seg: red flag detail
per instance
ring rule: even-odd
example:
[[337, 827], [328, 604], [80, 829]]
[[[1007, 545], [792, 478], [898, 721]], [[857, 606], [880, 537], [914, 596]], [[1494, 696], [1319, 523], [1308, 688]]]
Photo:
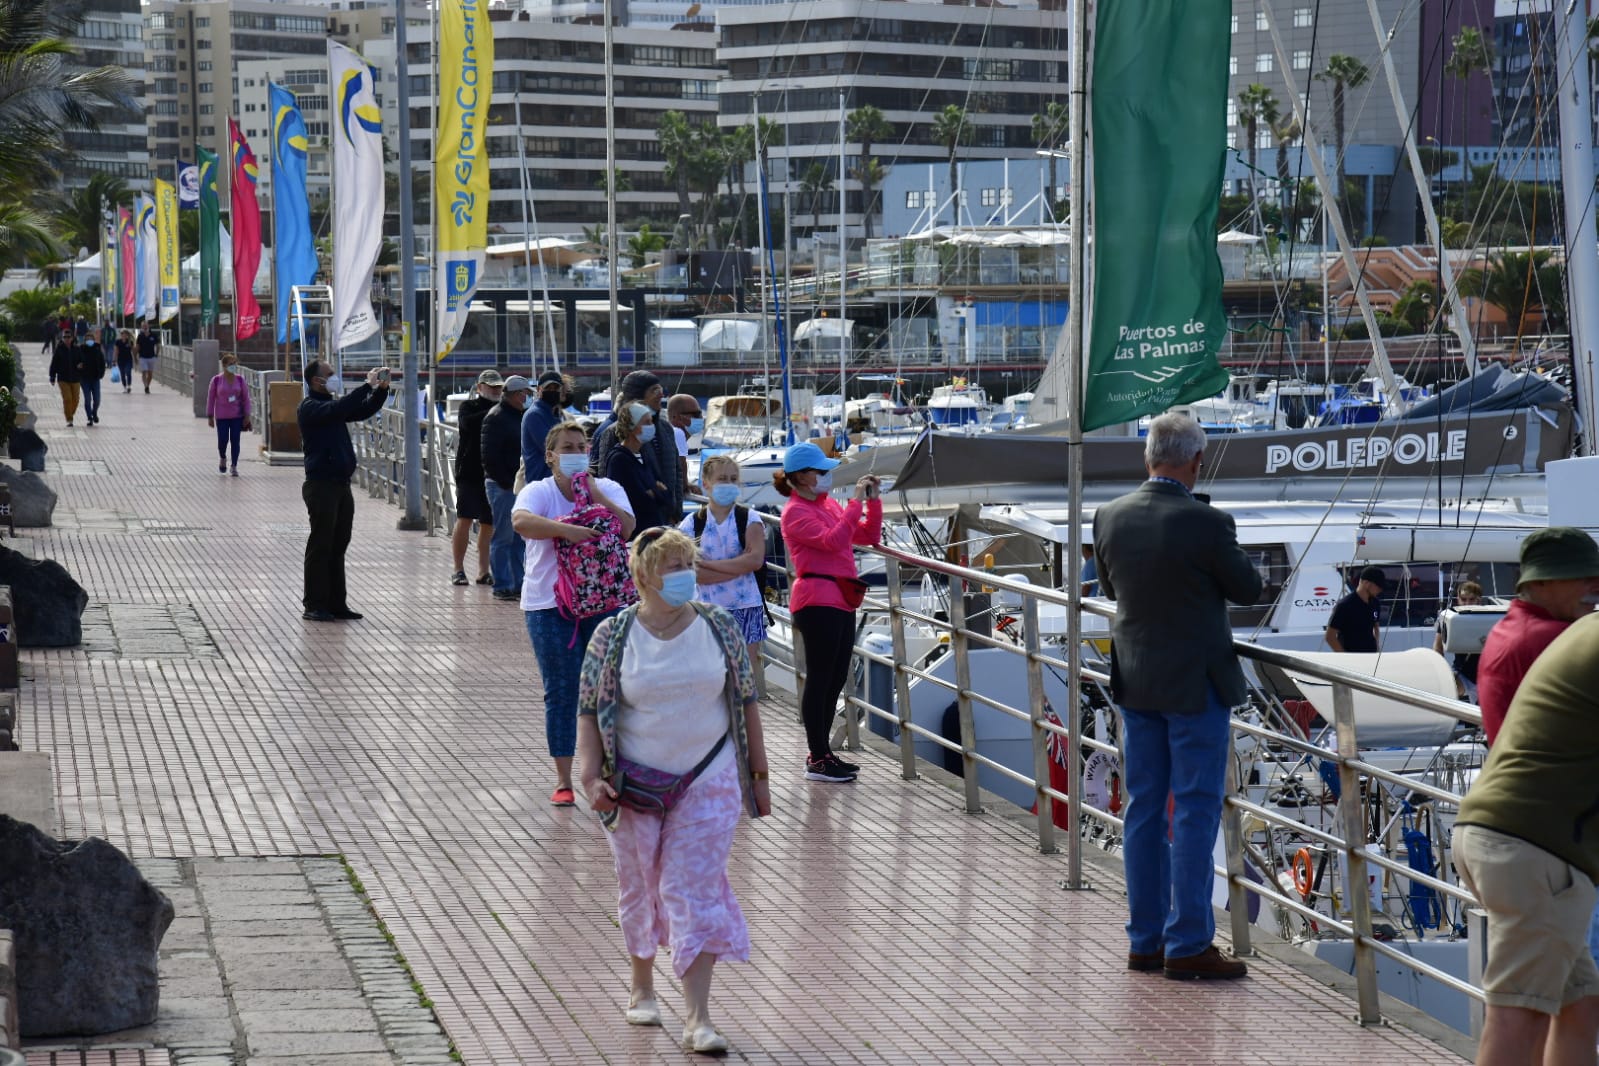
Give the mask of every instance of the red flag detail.
[[260, 309], [252, 291], [262, 253], [260, 207], [256, 196], [258, 172], [255, 156], [235, 121], [230, 118], [229, 125], [232, 178], [230, 185], [232, 236], [232, 253], [235, 295], [235, 336], [240, 339], [250, 338], [259, 331]]

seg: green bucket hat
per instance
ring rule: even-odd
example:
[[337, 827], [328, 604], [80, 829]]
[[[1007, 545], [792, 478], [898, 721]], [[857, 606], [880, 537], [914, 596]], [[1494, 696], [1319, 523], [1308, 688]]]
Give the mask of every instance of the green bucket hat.
[[1550, 527], [1530, 534], [1521, 544], [1520, 555], [1521, 567], [1517, 588], [1529, 582], [1599, 577], [1599, 546], [1589, 534], [1575, 527]]

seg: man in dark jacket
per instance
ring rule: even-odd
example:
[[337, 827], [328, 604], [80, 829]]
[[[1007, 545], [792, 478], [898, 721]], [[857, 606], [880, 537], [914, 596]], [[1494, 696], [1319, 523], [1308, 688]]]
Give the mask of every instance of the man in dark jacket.
[[479, 375], [473, 395], [462, 403], [457, 412], [457, 450], [455, 462], [455, 499], [457, 518], [452, 535], [452, 549], [455, 567], [451, 583], [460, 587], [470, 584], [464, 569], [465, 554], [474, 521], [479, 522], [478, 545], [478, 584], [491, 584], [489, 546], [493, 530], [492, 515], [485, 489], [485, 478], [481, 458], [481, 431], [484, 418], [500, 399], [504, 381], [495, 369], [486, 369]]
[[49, 381], [60, 389], [67, 426], [71, 427], [80, 402], [81, 390], [78, 366], [78, 353], [72, 340], [70, 328], [58, 333], [49, 367]]
[[566, 381], [560, 373], [552, 370], [540, 375], [537, 384], [537, 397], [526, 407], [521, 426], [521, 455], [525, 476], [525, 482], [530, 484], [548, 477], [551, 472], [545, 457], [546, 439], [550, 430], [566, 420], [564, 405], [569, 393]]
[[[1233, 649], [1226, 603], [1253, 604], [1263, 590], [1262, 576], [1238, 544], [1233, 518], [1192, 496], [1207, 439], [1198, 424], [1185, 415], [1165, 414], [1151, 422], [1144, 453], [1149, 479], [1140, 488], [1099, 509], [1093, 519], [1093, 540], [1101, 592], [1119, 605], [1112, 627], [1111, 691], [1122, 715], [1126, 753], [1124, 855], [1130, 916], [1128, 969], [1161, 972], [1173, 979], [1230, 979], [1246, 976], [1245, 964], [1222, 955], [1214, 945], [1212, 850], [1220, 824], [1231, 735], [1231, 709], [1247, 701], [1244, 678]], [[1174, 798], [1168, 839], [1167, 796]]]
[[303, 619], [314, 621], [357, 620], [363, 616], [349, 608], [346, 595], [345, 556], [352, 535], [354, 504], [350, 483], [358, 461], [345, 423], [364, 421], [379, 411], [389, 397], [390, 369], [381, 366], [368, 372], [365, 383], [347, 395], [329, 389], [335, 370], [328, 362], [313, 360], [304, 370], [308, 391], [297, 412], [307, 477], [301, 489], [311, 526], [304, 557]]
[[513, 375], [505, 380], [502, 398], [484, 417], [480, 434], [480, 445], [486, 495], [491, 508], [493, 533], [490, 545], [490, 567], [493, 583], [493, 596], [499, 600], [519, 602], [524, 568], [523, 543], [512, 527], [511, 515], [516, 496], [515, 483], [521, 459], [521, 425], [531, 385], [525, 376]]
[[[675, 435], [669, 432], [657, 432], [641, 452], [647, 467], [656, 481], [661, 514], [672, 516], [671, 522], [675, 524], [682, 511], [682, 483], [678, 475], [679, 466]], [[635, 371], [624, 377], [620, 391], [620, 398], [613, 408], [618, 411], [629, 402], [639, 402], [649, 408], [658, 426], [666, 422], [661, 413], [665, 396], [664, 389], [657, 376], [647, 371]], [[615, 418], [614, 412], [594, 434], [590, 450], [591, 468], [601, 472], [607, 469], [611, 451], [617, 446], [614, 428]]]
[[91, 335], [85, 337], [74, 350], [75, 362], [79, 378], [87, 421], [90, 426], [97, 425], [101, 396], [101, 383], [107, 369], [104, 352], [95, 337]]

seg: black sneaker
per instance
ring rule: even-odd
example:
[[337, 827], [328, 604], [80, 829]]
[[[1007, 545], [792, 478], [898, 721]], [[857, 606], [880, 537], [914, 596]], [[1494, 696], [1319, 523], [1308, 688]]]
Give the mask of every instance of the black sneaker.
[[845, 770], [852, 775], [858, 775], [860, 767], [837, 756], [837, 753], [832, 753], [832, 757], [837, 766]]
[[451, 584], [457, 586], [465, 586], [469, 585], [469, 581], [464, 572], [465, 571], [456, 571], [451, 579]]
[[807, 758], [805, 777], [810, 780], [836, 782], [850, 782], [856, 779], [855, 771], [848, 769], [832, 752], [819, 758]]

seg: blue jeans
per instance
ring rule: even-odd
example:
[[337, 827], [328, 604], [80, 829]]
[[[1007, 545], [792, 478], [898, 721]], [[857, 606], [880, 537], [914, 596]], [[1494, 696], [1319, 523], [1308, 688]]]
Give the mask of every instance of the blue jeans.
[[82, 391], [86, 415], [91, 422], [97, 422], [101, 399], [101, 380], [96, 378], [85, 378], [82, 383]]
[[516, 493], [501, 488], [491, 479], [485, 479], [485, 487], [492, 514], [493, 533], [490, 543], [490, 566], [494, 592], [513, 592], [521, 589], [525, 565], [524, 543], [512, 526], [512, 514]]
[[558, 609], [548, 609], [524, 612], [526, 626], [543, 682], [546, 736], [549, 753], [554, 758], [571, 757], [575, 754], [577, 711], [580, 674], [588, 643], [599, 623], [615, 611], [575, 622], [561, 615]]
[[[1130, 917], [1127, 926], [1131, 952], [1183, 958], [1201, 953], [1212, 945], [1215, 929], [1212, 899], [1214, 843], [1217, 837], [1224, 798], [1226, 761], [1230, 742], [1230, 711], [1210, 688], [1205, 711], [1197, 713], [1168, 713], [1121, 708], [1127, 764], [1123, 778], [1128, 794], [1124, 833], [1124, 857]], [[1168, 840], [1167, 795], [1175, 799]]]

